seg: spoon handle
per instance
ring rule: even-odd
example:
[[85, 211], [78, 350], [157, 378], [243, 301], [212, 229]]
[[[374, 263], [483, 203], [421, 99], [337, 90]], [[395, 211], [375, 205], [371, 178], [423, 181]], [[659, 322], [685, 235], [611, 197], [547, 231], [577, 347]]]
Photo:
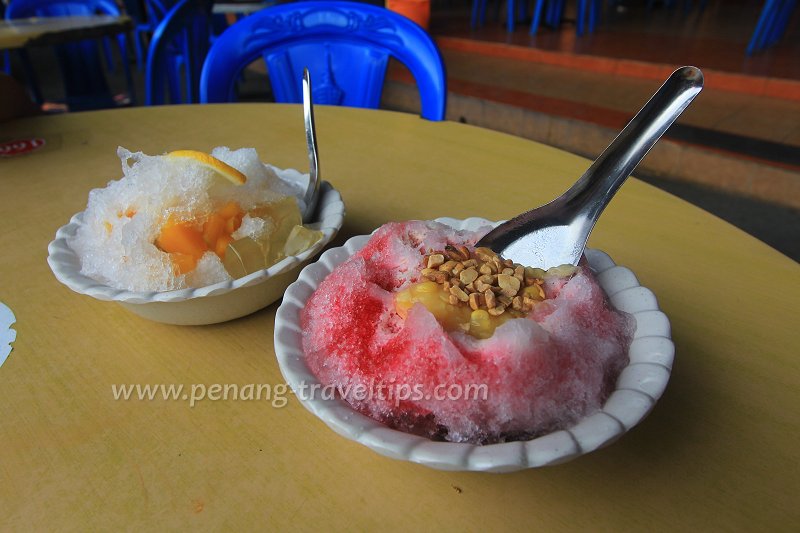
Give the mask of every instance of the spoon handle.
[[320, 176], [317, 143], [315, 131], [315, 125], [310, 74], [307, 68], [304, 68], [302, 87], [305, 134], [310, 167], [309, 180], [309, 184], [303, 199], [305, 203], [304, 222], [310, 221], [313, 214], [318, 196], [320, 184]]
[[686, 66], [675, 71], [573, 186], [556, 201], [574, 215], [582, 214], [589, 225], [589, 231], [616, 192], [639, 163], [665, 132], [700, 91], [703, 85], [703, 74], [698, 68]]

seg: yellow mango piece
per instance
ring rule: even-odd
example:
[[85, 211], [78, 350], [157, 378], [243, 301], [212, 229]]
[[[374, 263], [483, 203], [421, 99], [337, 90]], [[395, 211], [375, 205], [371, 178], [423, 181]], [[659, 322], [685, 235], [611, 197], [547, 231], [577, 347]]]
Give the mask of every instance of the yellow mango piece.
[[442, 326], [446, 331], [463, 331], [479, 339], [485, 339], [492, 336], [496, 328], [510, 319], [522, 317], [521, 313], [508, 311], [498, 316], [492, 316], [485, 309], [472, 310], [469, 306], [462, 304], [449, 304], [449, 294], [442, 285], [432, 281], [426, 281], [414, 284], [395, 294], [395, 310], [404, 320], [413, 305], [419, 303], [425, 306]]
[[160, 234], [156, 240], [156, 245], [163, 251], [170, 253], [178, 253], [192, 256], [197, 260], [209, 249], [203, 238], [202, 233], [196, 229], [190, 223], [184, 222], [175, 224], [167, 225], [163, 227]]
[[493, 317], [485, 309], [473, 310], [470, 316], [470, 333], [477, 338], [489, 338], [493, 333], [496, 326], [493, 325]]
[[226, 220], [218, 213], [212, 213], [203, 225], [203, 236], [204, 240], [208, 246], [215, 245], [225, 229]]

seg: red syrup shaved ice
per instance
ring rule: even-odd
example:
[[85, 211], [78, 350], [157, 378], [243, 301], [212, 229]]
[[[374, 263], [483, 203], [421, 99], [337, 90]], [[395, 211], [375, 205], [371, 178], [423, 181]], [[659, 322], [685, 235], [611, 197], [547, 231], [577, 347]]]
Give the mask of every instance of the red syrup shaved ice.
[[[303, 346], [308, 365], [324, 386], [332, 386], [357, 410], [395, 429], [437, 440], [483, 444], [533, 438], [571, 425], [600, 408], [612, 389], [618, 375], [628, 362], [628, 351], [635, 328], [634, 318], [611, 307], [588, 266], [550, 269], [537, 280], [544, 298], [525, 308], [509, 306], [503, 317], [493, 317], [492, 327], [483, 339], [468, 327], [470, 314], [488, 317], [486, 310], [473, 311], [464, 302], [446, 303], [448, 292], [423, 276], [431, 255], [462, 246], [469, 248], [490, 228], [460, 232], [437, 222], [390, 223], [378, 229], [364, 248], [339, 266], [320, 284], [302, 312]], [[440, 295], [427, 302], [409, 303], [404, 312], [399, 300], [419, 287]], [[467, 325], [447, 321], [441, 312], [466, 315]], [[537, 286], [526, 276], [522, 285]]]

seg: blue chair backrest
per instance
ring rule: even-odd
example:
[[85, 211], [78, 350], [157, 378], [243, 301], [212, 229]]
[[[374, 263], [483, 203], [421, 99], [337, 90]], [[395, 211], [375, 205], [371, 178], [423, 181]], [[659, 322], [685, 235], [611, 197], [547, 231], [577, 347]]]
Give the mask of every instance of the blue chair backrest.
[[146, 8], [150, 22], [157, 25], [159, 23], [164, 19], [171, 8], [175, 6], [178, 2], [171, 0], [145, 0]]
[[[197, 103], [199, 99], [199, 89], [200, 73], [209, 48], [210, 36], [210, 18], [213, 0], [182, 0], [171, 9], [155, 30], [149, 47], [146, 72], [146, 105], [159, 105], [165, 103], [165, 82], [170, 81], [171, 103]], [[184, 82], [185, 98], [180, 98], [181, 77]], [[180, 75], [181, 69], [185, 75]]]
[[405, 17], [380, 7], [346, 1], [310, 1], [285, 4], [263, 9], [235, 23], [216, 39], [208, 53], [201, 77], [200, 93], [203, 104], [235, 101], [235, 84], [244, 68], [262, 55], [266, 63], [274, 97], [277, 102], [298, 103], [302, 101], [302, 74], [305, 66], [311, 73], [314, 102], [321, 104], [378, 108], [389, 58], [393, 57], [405, 65], [414, 77], [420, 93], [422, 116], [430, 120], [443, 120], [446, 106], [446, 79], [442, 57], [431, 37], [418, 25]]

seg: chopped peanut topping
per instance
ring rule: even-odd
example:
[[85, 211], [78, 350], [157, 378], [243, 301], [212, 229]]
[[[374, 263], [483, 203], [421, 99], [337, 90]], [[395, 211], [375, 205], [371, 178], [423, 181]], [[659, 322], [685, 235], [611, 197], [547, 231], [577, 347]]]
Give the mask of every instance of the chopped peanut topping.
[[496, 328], [509, 320], [523, 317], [545, 299], [544, 278], [546, 274], [567, 277], [575, 273], [576, 267], [566, 265], [545, 271], [541, 269], [526, 267], [501, 258], [488, 248], [470, 249], [464, 246], [447, 246], [443, 251], [432, 251], [426, 255], [422, 264], [421, 279], [395, 294], [395, 308], [402, 319], [417, 302], [423, 304], [442, 326], [449, 331], [462, 331], [478, 339], [485, 339], [492, 336]]
[[[443, 251], [436, 251], [426, 256], [421, 274], [426, 279], [442, 285], [447, 294], [447, 301], [452, 305], [469, 307], [475, 312], [483, 310], [492, 316], [498, 316], [509, 310], [513, 310], [517, 316], [529, 312], [538, 303], [546, 298], [542, 287], [545, 270], [523, 266], [501, 258], [489, 248], [481, 247], [472, 250], [462, 245], [457, 246], [447, 245]], [[558, 267], [566, 275], [571, 274], [566, 267]]]
[[433, 254], [428, 257], [427, 263], [427, 267], [430, 269], [436, 268], [444, 263], [444, 255], [440, 254]]

